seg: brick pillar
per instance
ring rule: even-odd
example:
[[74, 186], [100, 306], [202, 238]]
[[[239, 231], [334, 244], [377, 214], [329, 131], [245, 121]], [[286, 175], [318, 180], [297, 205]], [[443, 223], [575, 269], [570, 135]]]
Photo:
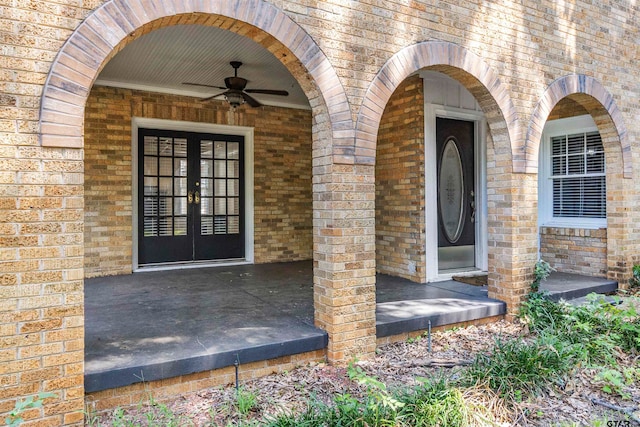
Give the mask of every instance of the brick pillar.
[[314, 167], [313, 187], [314, 207], [314, 292], [315, 324], [329, 333], [328, 360], [332, 363], [346, 362], [355, 357], [366, 358], [374, 355], [376, 344], [375, 311], [375, 201], [374, 166], [329, 164]]
[[607, 278], [617, 281], [621, 289], [626, 289], [632, 276], [632, 270], [634, 263], [638, 263], [638, 232], [637, 228], [639, 211], [638, 197], [632, 180], [624, 178], [620, 169], [616, 168], [617, 164], [611, 167], [607, 164]]
[[70, 149], [49, 149], [31, 146], [12, 147], [12, 159], [3, 162], [4, 197], [0, 197], [0, 342], [0, 420], [4, 419], [18, 401], [45, 391], [54, 393], [55, 397], [45, 399], [43, 407], [30, 409], [23, 414], [25, 425], [54, 426], [83, 424], [84, 395], [83, 378], [84, 345], [83, 250], [83, 172], [82, 151]]
[[488, 249], [489, 297], [507, 302], [507, 318], [511, 318], [518, 313], [520, 303], [529, 291], [533, 278], [534, 267], [537, 260], [538, 244], [537, 217], [537, 174], [512, 174], [510, 164], [506, 167], [499, 167], [500, 162], [496, 160], [496, 167], [488, 167]]

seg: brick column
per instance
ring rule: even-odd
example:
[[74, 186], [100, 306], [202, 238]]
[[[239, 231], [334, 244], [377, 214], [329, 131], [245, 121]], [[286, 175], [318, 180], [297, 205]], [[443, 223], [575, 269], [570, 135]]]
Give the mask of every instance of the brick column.
[[617, 281], [621, 289], [626, 289], [632, 276], [632, 270], [634, 263], [638, 263], [638, 230], [637, 230], [639, 206], [637, 194], [632, 180], [623, 177], [620, 169], [615, 167], [620, 163], [610, 166], [610, 157], [607, 158], [607, 278]]
[[537, 174], [512, 174], [510, 164], [506, 167], [500, 167], [500, 161], [497, 159], [495, 167], [488, 167], [488, 239], [489, 297], [507, 302], [508, 318], [513, 318], [517, 313], [524, 296], [529, 292], [533, 277], [534, 266], [537, 260], [538, 244], [537, 217]]
[[83, 241], [83, 171], [82, 150], [52, 149], [29, 146], [12, 147], [12, 159], [2, 159], [4, 193], [0, 200], [0, 308], [0, 420], [4, 419], [18, 401], [42, 392], [53, 392], [55, 397], [45, 399], [44, 407], [28, 409], [23, 415], [26, 425], [50, 426], [82, 425], [84, 404], [83, 370], [84, 352]]
[[375, 313], [375, 216], [374, 165], [340, 165], [328, 164], [314, 167], [313, 189], [314, 203], [314, 290], [315, 324], [329, 333], [328, 360], [333, 363], [347, 362], [354, 357], [366, 358], [374, 355], [376, 344]]

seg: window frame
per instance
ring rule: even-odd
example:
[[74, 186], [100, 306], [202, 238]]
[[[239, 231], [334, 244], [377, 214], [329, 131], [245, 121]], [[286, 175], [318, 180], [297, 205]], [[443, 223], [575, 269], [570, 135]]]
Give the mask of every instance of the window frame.
[[[599, 132], [598, 128], [590, 115], [584, 115], [569, 118], [547, 121], [543, 130], [542, 141], [540, 149], [539, 166], [539, 226], [594, 229], [606, 228], [607, 222], [606, 213], [604, 218], [562, 217], [554, 217], [553, 212], [553, 184], [551, 160], [551, 139], [555, 137], [582, 133]], [[605, 155], [605, 170], [604, 174], [606, 183], [606, 152]]]

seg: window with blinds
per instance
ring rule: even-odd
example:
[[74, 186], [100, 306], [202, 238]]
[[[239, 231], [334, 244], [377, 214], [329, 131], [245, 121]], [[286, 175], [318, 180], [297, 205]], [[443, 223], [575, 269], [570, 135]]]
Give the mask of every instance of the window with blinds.
[[551, 137], [551, 173], [553, 197], [553, 216], [564, 218], [606, 218], [606, 194], [605, 161], [604, 150], [599, 132], [589, 132]]

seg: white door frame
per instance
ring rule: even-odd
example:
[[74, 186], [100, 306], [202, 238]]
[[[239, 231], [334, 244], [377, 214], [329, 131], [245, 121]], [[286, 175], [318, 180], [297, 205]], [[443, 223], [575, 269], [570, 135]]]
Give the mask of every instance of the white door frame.
[[[197, 268], [206, 266], [225, 265], [250, 264], [254, 262], [254, 131], [252, 127], [222, 125], [217, 124], [133, 117], [132, 122], [132, 219], [132, 265], [133, 271], [143, 271], [162, 270], [182, 268]], [[241, 260], [226, 261], [222, 260], [168, 264], [153, 266], [140, 267], [138, 261], [138, 179], [138, 128], [144, 128], [166, 130], [244, 136], [244, 163], [245, 207], [245, 257]]]
[[438, 223], [437, 200], [437, 161], [436, 138], [436, 118], [447, 118], [474, 122], [475, 180], [476, 224], [476, 244], [475, 259], [476, 271], [488, 271], [488, 255], [487, 251], [488, 239], [487, 223], [486, 156], [486, 120], [482, 112], [434, 104], [425, 104], [425, 226], [426, 278], [427, 282], [449, 280], [453, 274], [440, 274], [438, 264]]

